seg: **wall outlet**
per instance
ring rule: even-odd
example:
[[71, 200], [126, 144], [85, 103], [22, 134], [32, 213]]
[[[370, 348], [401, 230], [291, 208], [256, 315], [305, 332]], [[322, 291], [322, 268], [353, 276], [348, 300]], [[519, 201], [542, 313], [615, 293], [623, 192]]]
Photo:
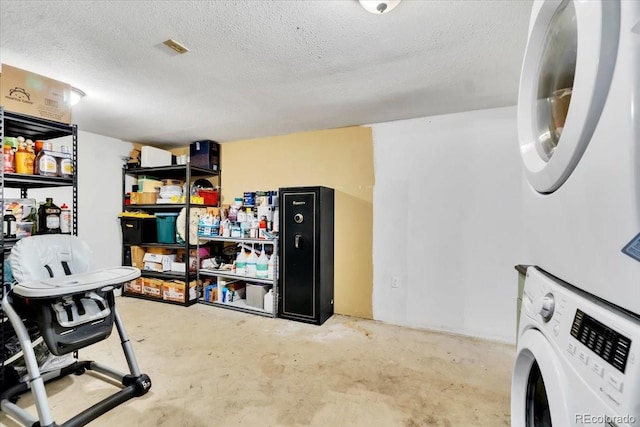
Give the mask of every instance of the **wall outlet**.
[[400, 278], [397, 276], [392, 276], [391, 281], [391, 287], [394, 288], [399, 288], [400, 284]]

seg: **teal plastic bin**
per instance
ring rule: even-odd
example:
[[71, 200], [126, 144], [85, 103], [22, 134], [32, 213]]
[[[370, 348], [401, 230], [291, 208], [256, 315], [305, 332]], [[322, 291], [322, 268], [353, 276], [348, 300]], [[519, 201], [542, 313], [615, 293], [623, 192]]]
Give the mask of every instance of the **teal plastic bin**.
[[157, 243], [176, 244], [176, 219], [179, 213], [156, 213], [157, 229]]

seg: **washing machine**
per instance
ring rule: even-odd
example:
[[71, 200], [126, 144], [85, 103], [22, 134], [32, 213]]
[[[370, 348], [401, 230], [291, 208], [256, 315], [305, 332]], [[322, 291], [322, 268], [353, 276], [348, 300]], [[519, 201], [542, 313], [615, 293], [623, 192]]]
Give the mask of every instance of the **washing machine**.
[[640, 318], [592, 296], [534, 267], [529, 267], [526, 274], [520, 322], [516, 361], [513, 374], [511, 396], [511, 427], [525, 427], [605, 426], [609, 427], [640, 426]]
[[525, 175], [523, 212], [526, 256], [523, 263], [535, 265], [583, 290], [636, 314], [640, 313], [640, 1], [608, 0], [547, 0], [534, 2], [519, 88], [518, 109], [518, 129], [520, 149]]

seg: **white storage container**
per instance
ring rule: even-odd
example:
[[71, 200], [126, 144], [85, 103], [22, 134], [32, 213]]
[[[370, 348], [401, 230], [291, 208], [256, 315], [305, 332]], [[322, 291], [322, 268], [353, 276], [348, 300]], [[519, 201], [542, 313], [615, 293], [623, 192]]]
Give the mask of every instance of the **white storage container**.
[[167, 166], [171, 165], [172, 155], [170, 151], [160, 149], [155, 147], [149, 146], [143, 146], [141, 150], [141, 167], [150, 167]]

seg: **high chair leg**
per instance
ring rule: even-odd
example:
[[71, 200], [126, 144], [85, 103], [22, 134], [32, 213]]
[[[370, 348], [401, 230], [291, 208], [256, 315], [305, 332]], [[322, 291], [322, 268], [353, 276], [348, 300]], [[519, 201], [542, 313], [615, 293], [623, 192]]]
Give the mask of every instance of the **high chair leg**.
[[[43, 379], [40, 374], [40, 372], [32, 343], [27, 330], [19, 315], [15, 311], [10, 303], [10, 296], [6, 295], [2, 302], [3, 311], [10, 321], [19, 340], [23, 353], [26, 366], [29, 376], [29, 387], [32, 391], [41, 427], [53, 425], [54, 421], [50, 410], [47, 403], [47, 397]], [[11, 410], [19, 418], [30, 423], [34, 419], [31, 415], [17, 406]]]

